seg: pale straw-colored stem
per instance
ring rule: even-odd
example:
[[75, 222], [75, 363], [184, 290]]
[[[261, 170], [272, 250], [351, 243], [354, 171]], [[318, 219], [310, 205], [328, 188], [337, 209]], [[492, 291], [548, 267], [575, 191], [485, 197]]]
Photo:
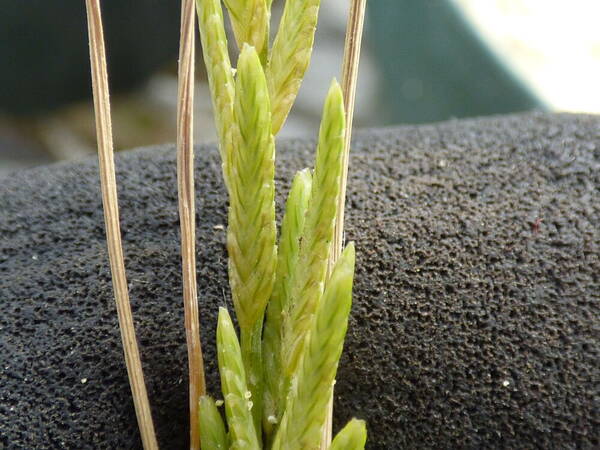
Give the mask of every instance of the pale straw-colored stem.
[[201, 396], [205, 395], [205, 379], [200, 337], [199, 314], [197, 294], [195, 247], [195, 207], [193, 129], [195, 31], [195, 5], [193, 0], [182, 0], [178, 82], [177, 137], [177, 166], [179, 213], [180, 217], [183, 294], [189, 377], [190, 450], [200, 450], [200, 441], [199, 402]]
[[342, 90], [344, 95], [344, 100], [346, 112], [346, 125], [345, 148], [343, 156], [343, 172], [341, 180], [341, 194], [339, 200], [339, 212], [336, 221], [333, 252], [335, 260], [341, 255], [343, 247], [344, 213], [350, 149], [358, 73], [366, 4], [366, 0], [353, 0], [351, 6], [347, 27], [343, 66]]
[[115, 298], [127, 370], [143, 446], [146, 449], [158, 449], [137, 343], [129, 299], [121, 241], [118, 204], [114, 162], [106, 59], [99, 0], [86, 0], [86, 4], [90, 49], [90, 56], [95, 114], [101, 185], [108, 250]]
[[[341, 179], [338, 212], [336, 220], [333, 244], [329, 266], [330, 273], [343, 250], [344, 222], [344, 216], [347, 180], [351, 138], [360, 54], [366, 6], [366, 0], [352, 0], [347, 25], [342, 74], [342, 85], [346, 114], [346, 124], [345, 147], [343, 155], [343, 170]], [[328, 405], [328, 415], [324, 428], [321, 449], [326, 450], [330, 445], [332, 440], [333, 410], [333, 388], [332, 396]]]

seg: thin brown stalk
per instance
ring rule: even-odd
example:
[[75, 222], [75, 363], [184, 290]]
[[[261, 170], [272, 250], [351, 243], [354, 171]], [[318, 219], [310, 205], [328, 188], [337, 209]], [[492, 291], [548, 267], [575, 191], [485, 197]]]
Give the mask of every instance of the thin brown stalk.
[[205, 395], [205, 381], [203, 359], [200, 338], [199, 313], [197, 294], [195, 248], [195, 209], [193, 131], [194, 75], [195, 37], [195, 5], [193, 0], [182, 0], [178, 84], [177, 135], [177, 166], [179, 209], [181, 234], [181, 248], [184, 308], [189, 374], [190, 445], [190, 449], [196, 450], [200, 449], [199, 402], [201, 396]]
[[343, 166], [344, 170], [341, 180], [341, 191], [339, 207], [339, 213], [336, 219], [334, 241], [333, 262], [337, 261], [343, 250], [344, 210], [345, 203], [350, 149], [358, 73], [362, 38], [366, 5], [366, 0], [353, 0], [351, 6], [347, 26], [343, 66], [342, 90], [343, 90], [346, 113], [346, 125], [345, 148], [343, 156]]
[[[329, 270], [331, 271], [343, 249], [344, 225], [344, 215], [349, 159], [356, 91], [358, 76], [358, 72], [366, 6], [366, 0], [352, 0], [347, 25], [342, 74], [342, 85], [346, 114], [346, 125], [345, 146], [343, 156], [343, 170], [340, 182], [340, 194], [332, 249], [330, 253]], [[333, 395], [333, 386], [332, 395], [328, 407], [328, 414], [324, 429], [321, 449], [326, 450], [330, 446], [332, 439]]]
[[108, 249], [114, 293], [127, 370], [143, 445], [145, 449], [158, 449], [140, 358], [129, 300], [121, 240], [118, 203], [113, 151], [108, 82], [103, 33], [99, 0], [86, 0], [86, 4], [90, 50], [90, 56], [95, 114], [101, 185]]

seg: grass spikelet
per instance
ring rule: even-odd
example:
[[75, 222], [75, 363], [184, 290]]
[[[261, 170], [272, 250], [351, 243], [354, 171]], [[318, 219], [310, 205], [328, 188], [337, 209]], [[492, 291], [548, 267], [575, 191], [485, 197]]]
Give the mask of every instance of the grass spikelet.
[[201, 440], [201, 446], [202, 450], [226, 450], [228, 447], [228, 442], [224, 424], [220, 413], [217, 408], [213, 399], [208, 396], [201, 396], [199, 403], [199, 424]]
[[236, 85], [236, 91], [234, 129], [234, 152], [232, 156], [232, 172], [235, 176], [231, 179], [228, 237], [228, 249], [230, 257], [230, 276], [232, 292], [240, 329], [247, 329], [261, 318], [271, 293], [275, 275], [276, 255], [276, 237], [274, 191], [274, 142], [270, 130], [270, 116], [268, 96], [265, 79], [255, 48], [246, 46], [240, 55]]
[[225, 181], [227, 185], [229, 180], [228, 167], [231, 151], [231, 125], [233, 121], [234, 86], [233, 73], [228, 52], [227, 40], [224, 27], [222, 7], [219, 0], [196, 0], [196, 4], [203, 51], [203, 57], [206, 65], [217, 131]]
[[238, 62], [233, 133], [233, 150], [231, 164], [229, 223], [227, 238], [227, 245], [229, 256], [229, 275], [232, 295], [240, 328], [242, 355], [253, 395], [255, 420], [260, 424], [262, 407], [262, 328], [265, 309], [272, 292], [275, 276], [277, 257], [275, 211], [274, 161], [275, 153], [274, 140], [271, 134], [271, 120], [268, 92], [262, 67], [255, 49], [245, 44]]
[[278, 257], [276, 277], [272, 295], [267, 310], [267, 317], [264, 329], [263, 346], [265, 388], [263, 422], [265, 429], [269, 433], [274, 421], [279, 421], [284, 399], [282, 391], [283, 385], [281, 381], [281, 344], [282, 314], [283, 310], [289, 308], [291, 293], [291, 274], [295, 272], [297, 263], [301, 237], [304, 227], [305, 217], [308, 206], [312, 181], [309, 169], [304, 169], [295, 175], [286, 204], [285, 212], [282, 223], [278, 249]]
[[225, 402], [225, 409], [230, 436], [231, 449], [259, 449], [259, 443], [251, 412], [252, 406], [252, 398], [248, 395], [249, 391], [246, 381], [246, 376], [242, 361], [240, 346], [230, 316], [226, 309], [220, 307], [217, 328], [217, 340], [218, 360], [222, 391]]
[[295, 370], [302, 352], [305, 336], [310, 327], [311, 320], [323, 291], [337, 210], [339, 191], [339, 179], [341, 175], [345, 125], [345, 117], [341, 89], [334, 79], [325, 102], [321, 126], [311, 193], [302, 242], [299, 253], [298, 269], [293, 277], [291, 303], [284, 313], [283, 340], [283, 352], [284, 374], [289, 378]]
[[352, 300], [352, 289], [355, 259], [354, 244], [350, 243], [343, 252], [334, 269], [317, 311], [307, 338], [307, 347], [303, 355], [297, 376], [292, 381], [285, 412], [274, 442], [273, 450], [288, 450], [315, 449], [319, 447], [327, 412], [327, 407], [345, 337]]
[[236, 41], [241, 50], [245, 43], [254, 47], [263, 60], [268, 50], [268, 39], [270, 16], [270, 7], [265, 0], [223, 0], [228, 10]]
[[266, 72], [269, 85], [269, 90], [273, 108], [273, 135], [277, 134], [283, 125], [298, 93], [302, 80], [310, 62], [318, 16], [320, 0], [286, 0], [283, 15], [270, 54]]
[[353, 418], [350, 422], [348, 422], [345, 426], [336, 436], [328, 450], [362, 450], [364, 449], [367, 437], [367, 431], [365, 421]]

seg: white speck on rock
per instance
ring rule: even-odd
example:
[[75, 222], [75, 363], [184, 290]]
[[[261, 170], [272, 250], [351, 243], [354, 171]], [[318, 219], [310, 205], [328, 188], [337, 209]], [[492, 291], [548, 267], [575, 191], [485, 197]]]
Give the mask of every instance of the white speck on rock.
[[83, 378], [80, 380], [82, 384], [83, 384], [87, 383], [88, 379], [87, 378]]
[[510, 381], [508, 380], [504, 380], [502, 383], [502, 384], [504, 387], [508, 387], [510, 385]]

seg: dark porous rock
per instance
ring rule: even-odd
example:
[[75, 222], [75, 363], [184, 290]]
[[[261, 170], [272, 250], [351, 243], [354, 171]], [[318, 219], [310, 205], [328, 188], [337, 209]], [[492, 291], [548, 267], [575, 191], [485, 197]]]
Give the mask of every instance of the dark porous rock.
[[[600, 116], [533, 114], [356, 132], [350, 171], [346, 238], [357, 242], [358, 260], [352, 321], [336, 387], [335, 429], [354, 415], [368, 420], [369, 448], [599, 448], [600, 444], [600, 318]], [[137, 448], [141, 446], [124, 365], [108, 267], [96, 162], [90, 161], [23, 171], [0, 182], [0, 448]], [[123, 237], [132, 303], [159, 440], [163, 449], [184, 449], [187, 442], [186, 354], [183, 327], [174, 147], [170, 146], [131, 151], [120, 155], [117, 162]], [[203, 339], [210, 391], [218, 397], [214, 344], [216, 309], [227, 297], [225, 242], [226, 203], [217, 152], [211, 147], [197, 148], [198, 274]], [[278, 186], [285, 191], [293, 171], [311, 164], [314, 142], [289, 141], [279, 145]]]

